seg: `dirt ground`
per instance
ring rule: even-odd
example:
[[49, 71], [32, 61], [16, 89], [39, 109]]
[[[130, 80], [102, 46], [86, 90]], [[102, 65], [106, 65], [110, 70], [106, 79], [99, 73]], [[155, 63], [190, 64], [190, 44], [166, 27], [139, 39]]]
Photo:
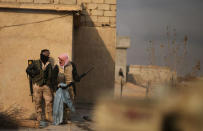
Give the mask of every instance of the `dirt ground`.
[[[14, 129], [12, 130], [0, 129], [2, 131], [91, 131], [95, 130], [94, 123], [93, 121], [89, 121], [84, 119], [83, 117], [87, 115], [90, 119], [94, 110], [92, 105], [82, 104], [78, 104], [76, 107], [76, 113], [71, 115], [72, 120], [71, 124], [65, 124], [57, 126], [51, 125], [47, 127], [42, 129], [24, 128]], [[135, 97], [144, 98], [146, 95], [146, 88], [140, 87], [135, 85], [131, 83], [126, 83], [123, 88], [122, 98], [131, 97]], [[115, 97], [119, 98], [120, 96], [121, 88], [119, 83], [116, 83], [115, 86]]]
[[[125, 84], [124, 84], [123, 88], [122, 97], [126, 98], [127, 97], [131, 97], [142, 98], [146, 97], [146, 88], [139, 86], [136, 85], [132, 83], [128, 82]], [[121, 85], [119, 83], [115, 83], [115, 95], [116, 97], [120, 97], [121, 95]]]
[[89, 118], [91, 118], [93, 109], [93, 107], [92, 105], [84, 104], [80, 104], [76, 106], [76, 113], [72, 114], [71, 117], [71, 121], [73, 121], [69, 124], [65, 124], [57, 126], [51, 125], [45, 128], [38, 129], [32, 128], [22, 128], [24, 127], [17, 129], [0, 129], [0, 131], [92, 131], [94, 130], [93, 123], [92, 121], [86, 120], [83, 117], [85, 116]]
[[[92, 131], [96, 130], [94, 121], [89, 121], [84, 119], [84, 116], [87, 116], [88, 118], [92, 118], [94, 110], [94, 106], [92, 105], [82, 104], [78, 104], [76, 107], [76, 111], [78, 111], [74, 114], [72, 114], [72, 122], [71, 124], [67, 124], [56, 126], [51, 125], [45, 128], [41, 129], [25, 128], [21, 128], [14, 130], [2, 130], [0, 129], [2, 131]], [[132, 83], [127, 82], [123, 87], [122, 98], [146, 98], [147, 94], [147, 90], [146, 88], [135, 85]], [[184, 90], [185, 88], [198, 87], [202, 86], [203, 84], [203, 78], [199, 78], [194, 80], [185, 82], [186, 81], [184, 81], [177, 85], [178, 87], [176, 88], [180, 88]], [[119, 83], [115, 83], [115, 96], [116, 98], [120, 98], [121, 96], [121, 87]]]

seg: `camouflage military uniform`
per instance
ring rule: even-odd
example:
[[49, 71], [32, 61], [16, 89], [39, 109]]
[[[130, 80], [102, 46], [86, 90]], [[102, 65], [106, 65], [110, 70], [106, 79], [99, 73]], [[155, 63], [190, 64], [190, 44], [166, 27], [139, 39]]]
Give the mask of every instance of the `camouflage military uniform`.
[[53, 100], [51, 91], [49, 87], [47, 85], [39, 86], [35, 84], [33, 87], [34, 91], [34, 93], [35, 107], [37, 115], [37, 119], [38, 121], [42, 120], [42, 100], [44, 97], [45, 102], [46, 112], [45, 116], [46, 114], [46, 119], [50, 121], [52, 121], [52, 100]]
[[[42, 120], [42, 101], [44, 97], [45, 102], [45, 106], [46, 112], [45, 110], [46, 119], [51, 122], [52, 120], [52, 108], [53, 96], [51, 90], [49, 86], [50, 86], [51, 72], [52, 68], [50, 63], [48, 61], [45, 65], [39, 60], [37, 61], [35, 61], [35, 63], [40, 71], [39, 75], [35, 76], [33, 79], [33, 87], [34, 95], [35, 107], [37, 115], [37, 119], [38, 121]], [[48, 73], [45, 73], [46, 72]]]

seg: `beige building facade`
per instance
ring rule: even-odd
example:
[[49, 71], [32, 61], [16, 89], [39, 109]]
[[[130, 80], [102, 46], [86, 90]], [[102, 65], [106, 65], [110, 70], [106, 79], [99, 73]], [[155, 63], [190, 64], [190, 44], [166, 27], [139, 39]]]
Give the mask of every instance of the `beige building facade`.
[[77, 102], [86, 103], [93, 103], [100, 95], [107, 94], [113, 95], [115, 64], [116, 38], [116, 0], [1, 0], [0, 3], [0, 73], [1, 71], [0, 80], [0, 103], [5, 109], [11, 106], [17, 106], [25, 110], [25, 117], [29, 117], [34, 111], [34, 105], [31, 101], [31, 97], [29, 95], [29, 82], [25, 70], [27, 66], [27, 61], [30, 59], [39, 59], [40, 50], [45, 48], [49, 49], [51, 53], [51, 57], [55, 60], [55, 64], [57, 64], [57, 57], [62, 53], [67, 53], [76, 64], [78, 68], [79, 73], [85, 72], [89, 67], [94, 67], [94, 70], [77, 85]]

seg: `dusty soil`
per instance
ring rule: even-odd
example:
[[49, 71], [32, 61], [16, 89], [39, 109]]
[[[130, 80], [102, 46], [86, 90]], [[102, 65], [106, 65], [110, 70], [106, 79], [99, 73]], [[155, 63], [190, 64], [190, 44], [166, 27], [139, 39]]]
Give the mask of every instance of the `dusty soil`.
[[40, 129], [28, 128], [22, 128], [24, 127], [17, 129], [0, 129], [0, 131], [93, 131], [94, 129], [93, 123], [94, 122], [83, 119], [84, 116], [89, 116], [87, 117], [91, 118], [93, 109], [93, 107], [89, 105], [87, 105], [83, 104], [85, 105], [80, 105], [76, 107], [76, 113], [72, 114], [71, 119], [71, 123], [69, 124], [65, 124], [57, 126], [51, 125], [45, 128]]
[[[123, 87], [122, 97], [135, 97], [142, 98], [146, 97], [146, 88], [139, 86], [136, 85], [131, 83], [127, 82]], [[120, 97], [121, 93], [121, 85], [118, 83], [116, 83], [115, 86], [115, 95], [116, 97]]]

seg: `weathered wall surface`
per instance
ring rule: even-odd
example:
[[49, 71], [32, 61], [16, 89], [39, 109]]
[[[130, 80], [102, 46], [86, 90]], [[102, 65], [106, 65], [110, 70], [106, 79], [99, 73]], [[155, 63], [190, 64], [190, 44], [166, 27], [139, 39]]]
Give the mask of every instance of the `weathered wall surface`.
[[116, 0], [78, 0], [78, 4], [81, 4], [83, 8], [81, 16], [77, 20], [77, 26], [74, 31], [75, 31], [74, 36], [73, 54], [74, 58], [73, 58], [79, 68], [79, 72], [83, 72], [89, 68], [89, 67], [93, 66], [96, 68], [78, 84], [77, 93], [77, 98], [78, 102], [94, 102], [100, 95], [109, 94], [113, 95], [115, 75], [115, 65], [116, 43]]
[[[12, 5], [14, 6], [8, 8], [27, 8], [32, 7], [32, 9], [40, 9], [47, 10], [46, 9], [54, 10], [73, 11], [72, 8], [68, 9], [69, 5], [82, 5], [82, 10], [79, 16], [74, 16], [74, 20], [75, 26], [74, 30], [73, 59], [78, 66], [78, 72], [85, 72], [90, 66], [94, 66], [95, 70], [82, 80], [77, 89], [77, 100], [80, 102], [94, 102], [95, 99], [105, 91], [109, 93], [113, 96], [115, 73], [116, 36], [116, 0], [44, 0], [0, 0], [2, 7]], [[18, 88], [23, 88], [12, 94], [18, 94], [11, 97], [11, 99], [3, 93], [0, 94], [0, 98], [6, 97], [9, 101], [13, 101], [14, 98], [21, 102], [22, 98], [18, 98], [22, 89], [24, 95], [28, 95], [29, 89], [25, 73], [24, 75], [27, 59], [38, 57], [41, 47], [50, 49], [54, 57], [63, 52], [68, 52], [71, 57], [71, 48], [68, 46], [72, 36], [71, 29], [69, 31], [69, 22], [68, 18], [57, 20], [53, 20], [52, 23], [46, 24], [38, 23], [38, 27], [31, 24], [23, 28], [13, 27], [15, 28], [9, 28], [6, 33], [1, 31], [1, 39], [5, 39], [0, 42], [5, 44], [1, 46], [3, 50], [1, 58], [1, 64], [3, 60], [7, 61], [1, 65], [5, 74], [13, 65], [8, 64], [8, 60], [18, 61], [15, 56], [19, 56], [20, 69], [13, 73], [10, 74], [13, 75], [20, 74], [17, 76], [11, 78], [15, 80], [23, 81]], [[7, 18], [5, 19], [0, 19], [0, 25], [15, 24], [23, 22], [32, 22], [32, 20], [45, 19], [50, 16], [49, 12], [45, 14], [41, 13], [27, 14], [25, 15], [17, 13], [11, 15], [1, 11], [1, 18]], [[11, 87], [15, 82], [8, 83], [9, 78], [7, 74], [3, 81], [7, 80], [0, 90], [1, 91], [7, 87]], [[14, 56], [8, 55], [8, 49], [18, 53]], [[30, 97], [24, 102], [29, 105], [31, 100]], [[20, 50], [19, 47], [25, 47], [27, 48]], [[23, 57], [26, 53], [27, 57]], [[30, 17], [25, 19], [24, 17]], [[66, 47], [62, 46], [66, 44]], [[24, 90], [25, 86], [27, 90]], [[11, 57], [10, 59], [6, 57]]]
[[111, 27], [115, 28], [116, 26], [116, 11], [117, 9], [116, 4], [116, 0], [78, 0], [77, 3], [82, 5], [82, 15], [80, 18], [80, 23], [82, 26], [95, 27]]
[[94, 102], [95, 99], [106, 91], [112, 95], [113, 96], [114, 83], [115, 51], [115, 38], [116, 36], [115, 31], [117, 30], [111, 28], [103, 29], [99, 27], [95, 28], [89, 27], [79, 27], [81, 28], [76, 31], [75, 32], [75, 36], [76, 38], [74, 44], [74, 60], [78, 67], [79, 71], [79, 72], [83, 72], [87, 70], [89, 68], [93, 66], [95, 69], [91, 72], [78, 84], [77, 93], [77, 97], [79, 102]]
[[117, 37], [116, 53], [116, 58], [115, 73], [115, 80], [116, 82], [120, 82], [120, 78], [119, 73], [120, 69], [122, 69], [124, 76], [124, 81], [126, 81], [126, 77], [127, 73], [126, 75], [127, 63], [127, 50], [130, 46], [130, 39], [127, 37]]
[[3, 3], [12, 3], [10, 4], [15, 3], [19, 3], [34, 4], [63, 4], [64, 5], [65, 4], [70, 5], [78, 3], [77, 2], [77, 0], [1, 0], [0, 2]]
[[[40, 50], [45, 48], [50, 49], [51, 55], [55, 60], [61, 53], [67, 52], [71, 58], [72, 54], [72, 33], [73, 19], [72, 15], [68, 15], [65, 17], [61, 17], [61, 14], [51, 12], [35, 11], [30, 11], [10, 10], [12, 11], [0, 9], [0, 27], [13, 25], [30, 23], [31, 24], [2, 28], [0, 30], [0, 85], [0, 103], [3, 103], [4, 107], [6, 108], [15, 104], [27, 110], [28, 114], [24, 114], [27, 116], [34, 112], [34, 105], [31, 101], [31, 97], [29, 95], [29, 84], [25, 70], [27, 66], [27, 59], [39, 59]], [[49, 21], [43, 21], [47, 19]], [[39, 21], [43, 22], [35, 23]]]
[[176, 73], [172, 71], [168, 68], [167, 67], [153, 66], [148, 66], [134, 65], [130, 65], [129, 68], [128, 75], [128, 79], [130, 82], [134, 82], [139, 85], [143, 85], [146, 86], [147, 84], [147, 82], [158, 83], [162, 84], [167, 83], [168, 83], [173, 79], [175, 80], [177, 76], [176, 77]]
[[126, 80], [126, 67], [127, 69], [126, 63], [127, 59], [126, 61], [127, 57], [127, 54], [126, 49], [117, 48], [116, 51], [116, 59], [115, 74], [115, 80], [116, 82], [120, 82], [120, 78], [119, 73], [120, 69], [122, 69], [124, 76], [124, 80]]

